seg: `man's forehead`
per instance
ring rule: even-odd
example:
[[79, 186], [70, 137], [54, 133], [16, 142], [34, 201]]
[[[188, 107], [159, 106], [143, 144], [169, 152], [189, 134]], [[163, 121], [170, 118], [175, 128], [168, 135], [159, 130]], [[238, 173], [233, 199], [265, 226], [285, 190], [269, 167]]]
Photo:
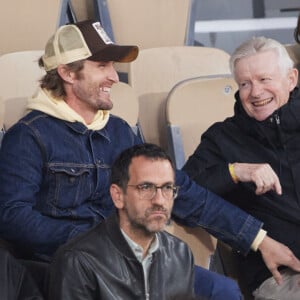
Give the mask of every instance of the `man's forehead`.
[[149, 157], [142, 155], [140, 155], [132, 158], [131, 165], [136, 165], [145, 164], [149, 164], [151, 165], [153, 163], [165, 164], [166, 163], [170, 164], [170, 163], [167, 159], [159, 157]]
[[157, 172], [160, 172], [160, 175], [164, 175], [169, 174], [173, 177], [173, 171], [171, 163], [167, 159], [161, 158], [155, 158], [142, 156], [138, 156], [133, 158], [130, 165], [129, 166], [129, 175], [133, 175], [137, 176], [138, 175], [142, 176], [150, 173], [157, 174]]

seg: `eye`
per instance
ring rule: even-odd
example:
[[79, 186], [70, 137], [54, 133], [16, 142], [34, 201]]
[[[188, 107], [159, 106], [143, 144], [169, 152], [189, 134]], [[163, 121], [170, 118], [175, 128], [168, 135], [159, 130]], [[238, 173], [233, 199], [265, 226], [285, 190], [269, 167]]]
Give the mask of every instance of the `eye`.
[[163, 186], [163, 189], [167, 191], [173, 191], [174, 190], [174, 186], [171, 184], [167, 184]]
[[145, 183], [138, 185], [138, 188], [143, 191], [145, 191], [152, 190], [154, 185], [150, 183]]
[[241, 88], [245, 88], [250, 84], [247, 82], [241, 82], [240, 84], [239, 82], [239, 87]]
[[99, 62], [98, 66], [99, 68], [103, 68], [107, 66], [107, 62]]

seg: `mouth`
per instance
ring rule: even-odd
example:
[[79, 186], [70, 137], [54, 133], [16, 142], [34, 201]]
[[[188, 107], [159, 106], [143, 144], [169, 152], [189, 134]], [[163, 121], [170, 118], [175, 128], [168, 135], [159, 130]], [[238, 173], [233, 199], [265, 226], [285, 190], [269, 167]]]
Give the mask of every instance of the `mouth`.
[[160, 211], [155, 211], [149, 214], [152, 216], [162, 216], [167, 217], [166, 213], [164, 213]]
[[167, 223], [169, 219], [167, 215], [163, 213], [159, 212], [154, 212], [150, 214], [149, 214], [147, 218], [148, 222], [152, 222], [156, 223], [165, 224]]
[[256, 101], [252, 103], [254, 105], [252, 106], [259, 107], [264, 106], [272, 102], [273, 98], [271, 97], [272, 98], [263, 99], [265, 100]]
[[166, 211], [162, 209], [163, 210], [152, 210], [147, 212], [146, 215], [149, 217], [161, 217], [168, 218], [168, 215]]
[[103, 92], [109, 94], [110, 94], [111, 88], [109, 87], [102, 87], [100, 88], [101, 92]]

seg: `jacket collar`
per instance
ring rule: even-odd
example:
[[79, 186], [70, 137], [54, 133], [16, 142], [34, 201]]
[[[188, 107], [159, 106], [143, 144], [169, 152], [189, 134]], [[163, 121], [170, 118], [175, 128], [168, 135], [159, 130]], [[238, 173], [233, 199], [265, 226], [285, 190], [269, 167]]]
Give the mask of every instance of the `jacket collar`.
[[[80, 134], [86, 134], [89, 130], [85, 125], [79, 122], [72, 122], [64, 121], [66, 125], [74, 131]], [[110, 140], [110, 136], [107, 129], [107, 125], [102, 129], [101, 129], [93, 131], [102, 136], [108, 140]]]
[[[124, 255], [129, 259], [132, 259], [137, 260], [137, 259], [133, 251], [129, 245], [121, 231], [119, 223], [119, 218], [117, 212], [116, 212], [111, 215], [111, 216], [107, 218], [105, 223], [106, 229], [114, 246]], [[161, 243], [161, 239], [159, 231], [156, 235], [158, 242], [159, 246]]]
[[253, 118], [248, 116], [243, 107], [239, 95], [238, 90], [235, 95], [236, 101], [234, 107], [234, 118], [238, 125], [242, 127], [244, 131], [252, 135], [260, 135], [261, 131], [261, 128], [270, 127], [275, 127], [275, 118], [279, 118], [281, 128], [285, 130], [293, 130], [300, 129], [300, 91], [297, 87], [290, 93], [290, 97], [287, 103], [271, 114], [266, 120], [262, 121], [258, 121]]
[[117, 212], [115, 212], [107, 219], [105, 223], [106, 229], [109, 235], [111, 240], [115, 247], [116, 248], [124, 255], [129, 259], [133, 259], [136, 260], [136, 257], [134, 253], [128, 244], [120, 229], [119, 220], [119, 218]]

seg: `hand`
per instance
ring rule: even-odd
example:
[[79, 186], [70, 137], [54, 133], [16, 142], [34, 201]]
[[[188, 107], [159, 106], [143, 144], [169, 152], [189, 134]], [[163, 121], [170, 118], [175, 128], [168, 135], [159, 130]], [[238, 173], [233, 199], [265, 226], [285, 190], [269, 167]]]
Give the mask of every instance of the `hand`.
[[286, 266], [295, 271], [300, 272], [300, 262], [289, 248], [282, 244], [267, 236], [266, 235], [261, 243], [258, 248], [262, 255], [264, 261], [266, 265], [272, 274], [276, 282], [280, 285], [282, 282], [282, 277], [279, 271], [278, 272], [278, 267], [282, 265]]
[[239, 163], [234, 163], [233, 166], [235, 175], [236, 175], [239, 181], [244, 182], [252, 182], [256, 184], [256, 194], [259, 195], [267, 192], [273, 189], [277, 194], [282, 195], [282, 190], [281, 185], [278, 177], [274, 171], [269, 164], [261, 164]]

